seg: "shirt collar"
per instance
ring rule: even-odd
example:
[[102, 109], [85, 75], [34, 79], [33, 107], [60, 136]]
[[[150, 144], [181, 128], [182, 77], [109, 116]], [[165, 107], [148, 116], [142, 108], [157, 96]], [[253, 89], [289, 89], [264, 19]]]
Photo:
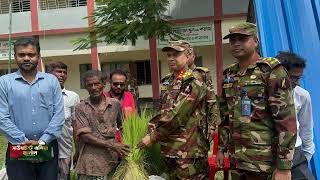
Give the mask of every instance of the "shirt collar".
[[[106, 107], [104, 108], [106, 108], [110, 105], [111, 107], [112, 104], [110, 98], [103, 95], [106, 99]], [[91, 102], [90, 99], [90, 97], [88, 97], [88, 98], [84, 100], [85, 104], [90, 105], [88, 106], [94, 107]]]
[[[17, 70], [15, 73], [14, 79], [16, 80], [17, 79], [21, 79], [25, 80], [25, 79], [22, 74], [20, 70]], [[44, 79], [45, 78], [44, 74], [46, 74], [38, 71], [37, 71], [35, 79], [35, 81], [39, 79]]]
[[[115, 99], [118, 99], [121, 103], [122, 101], [124, 96], [124, 92], [119, 96], [120, 97]], [[109, 94], [109, 96], [112, 98], [116, 98], [114, 97], [113, 97], [113, 93], [110, 89]]]
[[64, 87], [63, 89], [61, 89], [63, 95], [64, 95], [68, 96], [67, 91]]
[[253, 69], [257, 67], [257, 63], [255, 62], [254, 64], [250, 64], [247, 69]]
[[[248, 69], [253, 69], [257, 67], [257, 62], [255, 61], [254, 63], [249, 65], [247, 68]], [[237, 68], [234, 70], [239, 71], [240, 67], [239, 68], [239, 63], [237, 63], [235, 67]]]
[[241, 76], [245, 75], [246, 73], [247, 75], [248, 70], [249, 70], [253, 69], [257, 67], [257, 61], [256, 61], [252, 64], [250, 64], [244, 72], [240, 72], [240, 68], [239, 63], [236, 63], [235, 67], [234, 65], [233, 68], [230, 70]]

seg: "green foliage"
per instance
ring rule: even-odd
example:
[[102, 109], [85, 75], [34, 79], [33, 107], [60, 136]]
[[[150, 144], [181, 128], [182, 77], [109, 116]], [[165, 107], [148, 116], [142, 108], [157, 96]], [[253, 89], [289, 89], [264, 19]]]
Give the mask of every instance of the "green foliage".
[[162, 174], [167, 172], [167, 168], [161, 156], [160, 155], [160, 145], [161, 144], [157, 143], [147, 149], [145, 157], [146, 157], [145, 160], [146, 163], [145, 168], [147, 171], [149, 175], [154, 175], [161, 176]]
[[5, 159], [6, 153], [8, 142], [6, 138], [2, 135], [0, 135], [0, 162], [1, 168], [5, 167]]
[[70, 173], [70, 180], [77, 180], [77, 175], [75, 171], [76, 170], [71, 170]]
[[[140, 116], [129, 116], [125, 122], [124, 121], [122, 132], [122, 140], [124, 144], [128, 144], [131, 148], [131, 153], [127, 156], [135, 162], [139, 164], [142, 159], [142, 156], [144, 152], [145, 151], [137, 147], [137, 145], [144, 136], [146, 135], [148, 127], [148, 120], [151, 118], [147, 116], [145, 112], [142, 112]], [[133, 157], [130, 157], [128, 156], [132, 156]]]
[[174, 32], [172, 26], [167, 19], [171, 18], [164, 14], [169, 4], [169, 0], [96, 0], [97, 7], [93, 14], [95, 26], [89, 29], [89, 36], [78, 39], [72, 42], [77, 45], [77, 49], [84, 49], [101, 42], [109, 44], [113, 43], [122, 44], [126, 44], [130, 41], [134, 45], [136, 44], [136, 40], [141, 36], [148, 39], [154, 35], [163, 40], [166, 35], [173, 39], [182, 38]]
[[149, 118], [144, 111], [140, 116], [133, 115], [126, 119], [127, 120], [123, 123], [122, 136], [122, 140], [124, 144], [130, 145], [130, 153], [125, 157], [117, 168], [113, 176], [113, 179], [118, 180], [148, 180], [148, 175], [144, 167], [145, 163], [144, 161], [144, 157], [146, 150], [138, 148], [137, 145], [144, 136], [146, 135], [148, 126], [148, 122]]

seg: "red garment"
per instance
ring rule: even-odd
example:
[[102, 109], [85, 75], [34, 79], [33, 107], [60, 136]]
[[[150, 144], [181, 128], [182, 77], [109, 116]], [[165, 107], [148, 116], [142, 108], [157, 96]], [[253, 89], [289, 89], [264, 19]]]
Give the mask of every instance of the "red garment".
[[116, 134], [116, 138], [117, 142], [122, 143], [121, 130], [119, 129], [117, 129]]
[[[124, 115], [125, 119], [126, 118], [133, 113], [135, 113], [135, 103], [133, 94], [131, 92], [125, 91], [122, 98], [121, 103]], [[103, 94], [108, 97], [111, 97], [109, 92], [104, 92]]]
[[[135, 103], [133, 94], [130, 92], [125, 91], [123, 95], [121, 103], [125, 119], [130, 115], [134, 113], [135, 113]], [[117, 141], [121, 143], [121, 130], [117, 130], [116, 135], [116, 137]], [[109, 92], [104, 92], [103, 94], [107, 97], [111, 97]]]

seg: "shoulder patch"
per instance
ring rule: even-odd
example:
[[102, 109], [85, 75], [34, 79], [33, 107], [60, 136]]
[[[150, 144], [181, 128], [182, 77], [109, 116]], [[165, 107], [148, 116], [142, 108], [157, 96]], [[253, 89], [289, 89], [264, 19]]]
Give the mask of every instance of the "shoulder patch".
[[257, 61], [257, 64], [266, 64], [272, 69], [281, 64], [279, 60], [275, 58], [269, 57], [265, 58], [260, 59], [262, 60]]
[[160, 82], [163, 83], [164, 82], [172, 76], [172, 73], [167, 74], [165, 77], [162, 78]]
[[225, 75], [229, 72], [231, 71], [235, 71], [237, 69], [238, 63], [234, 63], [230, 65], [223, 71], [224, 76]]
[[199, 70], [205, 72], [205, 73], [209, 72], [209, 69], [205, 67], [196, 67], [195, 70]]

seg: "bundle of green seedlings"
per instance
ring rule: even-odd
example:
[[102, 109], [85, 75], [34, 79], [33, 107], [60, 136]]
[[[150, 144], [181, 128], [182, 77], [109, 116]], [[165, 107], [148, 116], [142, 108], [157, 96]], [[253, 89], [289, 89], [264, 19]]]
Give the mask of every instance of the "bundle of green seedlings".
[[144, 113], [146, 112], [142, 112], [140, 116], [134, 115], [127, 118], [123, 124], [122, 135], [122, 143], [126, 144], [130, 146], [130, 153], [126, 157], [122, 159], [122, 161], [117, 168], [113, 176], [113, 179], [118, 180], [145, 180], [149, 179], [149, 177], [145, 167], [147, 164], [145, 156], [146, 156], [146, 150], [138, 148], [137, 145], [144, 136], [146, 135], [148, 126], [148, 122], [151, 118]]

